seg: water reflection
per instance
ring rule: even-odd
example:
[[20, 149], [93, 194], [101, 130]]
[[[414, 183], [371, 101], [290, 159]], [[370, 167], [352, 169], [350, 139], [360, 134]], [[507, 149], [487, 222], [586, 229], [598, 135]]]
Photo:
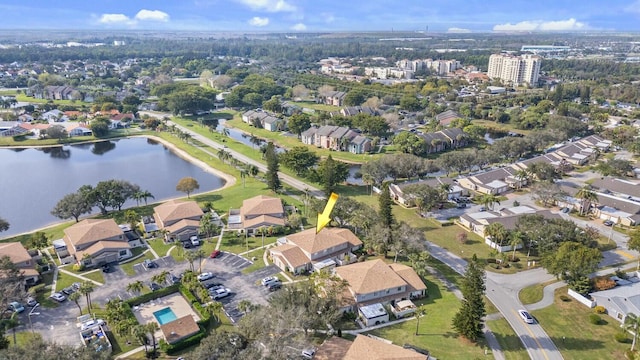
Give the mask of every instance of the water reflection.
[[102, 155], [114, 149], [115, 149], [116, 145], [114, 142], [108, 141], [104, 141], [95, 143], [92, 149], [92, 153], [98, 155]]
[[60, 147], [47, 147], [42, 149], [42, 153], [49, 154], [51, 158], [62, 159], [66, 159], [70, 158], [72, 152], [68, 149], [64, 149], [61, 145]]

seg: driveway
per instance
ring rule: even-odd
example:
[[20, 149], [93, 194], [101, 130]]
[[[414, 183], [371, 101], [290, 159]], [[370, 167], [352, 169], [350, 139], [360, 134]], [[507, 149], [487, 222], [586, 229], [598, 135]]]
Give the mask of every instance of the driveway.
[[[39, 305], [31, 316], [34, 331], [40, 333], [45, 341], [54, 343], [77, 346], [81, 345], [79, 330], [76, 326], [76, 320], [79, 315], [79, 310], [75, 303], [68, 300], [58, 304], [56, 308], [46, 308]], [[25, 311], [18, 316], [22, 325], [16, 331], [30, 331], [28, 312], [33, 308], [26, 307]], [[12, 332], [9, 331], [4, 334], [8, 337], [12, 337]], [[84, 298], [80, 300], [80, 305], [84, 307], [85, 305]]]

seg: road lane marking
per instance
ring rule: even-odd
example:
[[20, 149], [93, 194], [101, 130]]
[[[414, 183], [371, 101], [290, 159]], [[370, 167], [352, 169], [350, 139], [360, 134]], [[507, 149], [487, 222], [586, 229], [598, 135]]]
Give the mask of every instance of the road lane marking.
[[[532, 338], [536, 343], [539, 347], [539, 348], [542, 352], [542, 353], [545, 358], [545, 359], [549, 360], [545, 350], [537, 338], [528, 326], [530, 324], [525, 324], [525, 326], [524, 326]], [[516, 310], [512, 309], [512, 311], [519, 319], [520, 317], [520, 316], [518, 312]], [[536, 322], [537, 324], [537, 319]]]
[[620, 255], [629, 259], [636, 259], [634, 258], [636, 257], [631, 254], [622, 250], [617, 250], [614, 252]]

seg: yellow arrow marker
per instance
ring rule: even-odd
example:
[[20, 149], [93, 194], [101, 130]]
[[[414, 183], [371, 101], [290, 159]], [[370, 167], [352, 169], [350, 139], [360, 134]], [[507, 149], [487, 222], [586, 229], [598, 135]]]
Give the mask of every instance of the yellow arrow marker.
[[323, 212], [318, 214], [316, 229], [316, 233], [319, 233], [331, 220], [330, 215], [335, 204], [338, 198], [338, 194], [332, 193], [329, 198]]

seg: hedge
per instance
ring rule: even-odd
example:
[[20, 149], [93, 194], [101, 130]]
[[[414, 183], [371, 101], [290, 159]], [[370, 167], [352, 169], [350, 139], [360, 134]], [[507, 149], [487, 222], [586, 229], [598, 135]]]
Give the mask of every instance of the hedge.
[[156, 291], [141, 295], [137, 297], [128, 300], [125, 302], [131, 306], [136, 306], [149, 301], [175, 293], [179, 291], [179, 284], [174, 284]]
[[173, 355], [182, 350], [189, 347], [199, 344], [203, 338], [207, 335], [205, 330], [200, 326], [200, 331], [196, 334], [190, 337], [180, 341], [174, 344], [169, 344], [165, 341], [163, 339], [160, 344], [160, 349], [169, 355]]
[[184, 286], [185, 285], [180, 284], [179, 289], [180, 292], [190, 304], [198, 303], [198, 301], [191, 291]]

